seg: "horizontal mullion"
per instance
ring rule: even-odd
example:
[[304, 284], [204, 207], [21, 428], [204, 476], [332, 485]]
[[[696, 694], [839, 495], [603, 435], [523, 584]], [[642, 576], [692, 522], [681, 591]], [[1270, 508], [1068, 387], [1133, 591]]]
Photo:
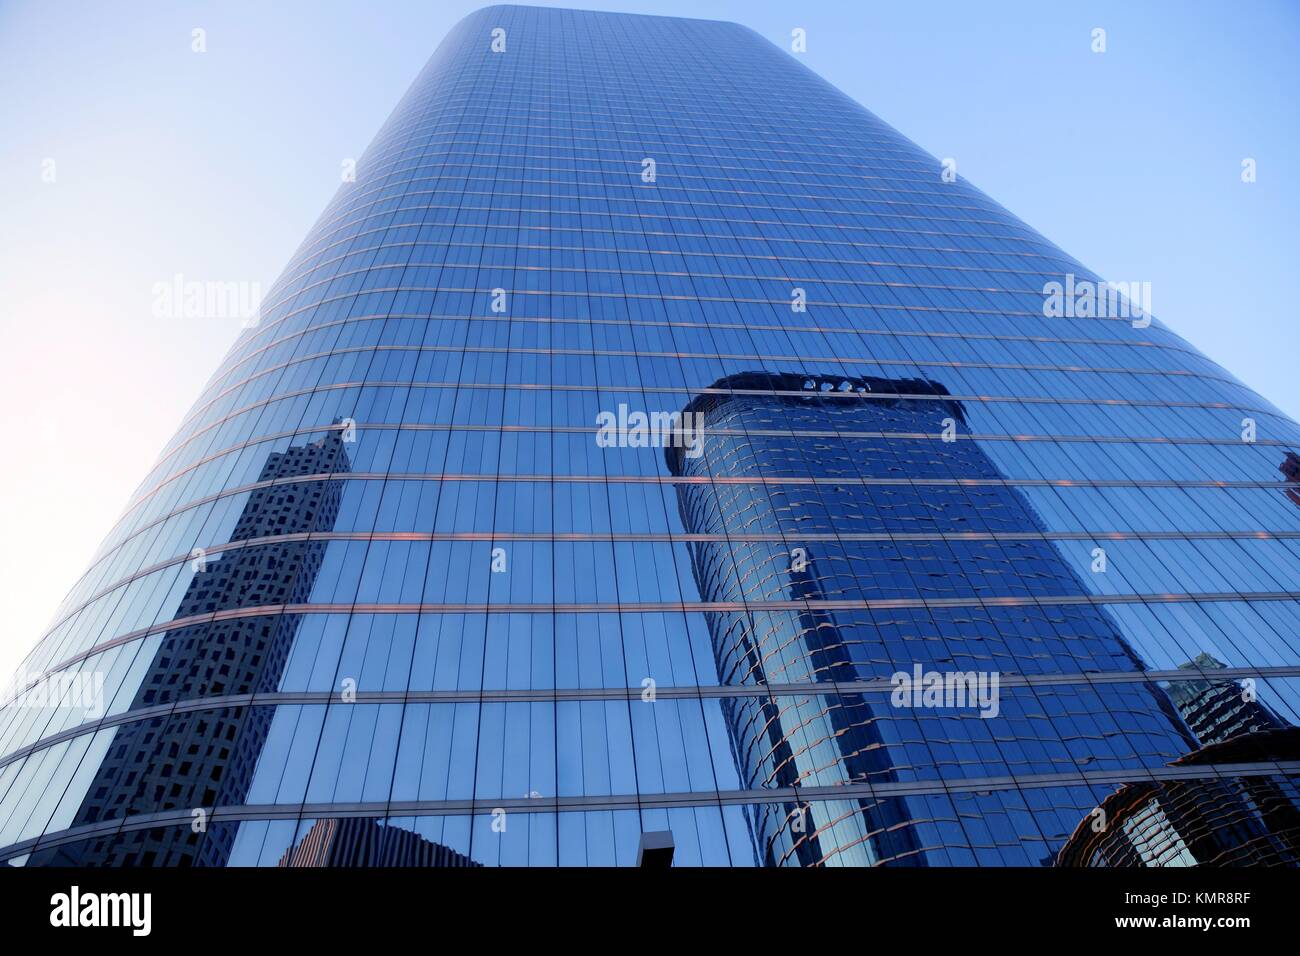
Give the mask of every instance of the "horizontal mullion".
[[[877, 800], [900, 797], [1062, 787], [1105, 787], [1140, 782], [1211, 780], [1245, 776], [1295, 775], [1300, 772], [1300, 761], [1259, 762], [1113, 770], [1078, 770], [1061, 773], [896, 782], [886, 782], [744, 790], [661, 793], [641, 792], [622, 795], [504, 798], [471, 798], [458, 800], [229, 805], [214, 808], [207, 817], [211, 824], [259, 820], [287, 820], [323, 817], [385, 817], [475, 815], [500, 809], [518, 813], [543, 813], [659, 809], [686, 807]], [[131, 816], [59, 831], [0, 848], [0, 855], [9, 858], [86, 839], [166, 826], [191, 828], [193, 813], [187, 809]]]
[[[187, 698], [145, 708], [133, 709], [74, 726], [37, 740], [0, 757], [0, 768], [32, 753], [97, 730], [181, 714], [226, 708], [291, 705], [346, 705], [338, 691], [279, 691], [259, 693]], [[550, 703], [596, 701], [642, 701], [645, 688], [635, 687], [552, 688], [356, 691], [352, 704]], [[999, 673], [999, 688], [1069, 687], [1141, 683], [1146, 684], [1200, 680], [1227, 681], [1300, 677], [1300, 666], [1219, 668], [1209, 671], [1196, 666], [1171, 670], [1022, 674]], [[824, 696], [889, 695], [896, 689], [890, 678], [868, 680], [724, 685], [691, 685], [655, 686], [656, 699], [695, 700]]]

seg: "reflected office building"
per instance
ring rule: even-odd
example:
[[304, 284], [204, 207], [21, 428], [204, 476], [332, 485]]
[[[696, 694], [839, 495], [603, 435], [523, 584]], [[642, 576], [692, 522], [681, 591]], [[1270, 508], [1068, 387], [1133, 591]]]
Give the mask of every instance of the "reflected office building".
[[[1300, 788], [1294, 775], [1273, 771], [1272, 764], [1300, 761], [1300, 728], [1293, 727], [1256, 698], [1253, 680], [1200, 678], [1170, 682], [1169, 694], [1201, 746], [1170, 764], [1176, 771], [1212, 765], [1245, 764], [1254, 770], [1224, 779], [1199, 777], [1124, 784], [1081, 823], [1061, 851], [1057, 865], [1103, 867], [1132, 866], [1300, 866]], [[1225, 664], [1203, 653], [1182, 668], [1211, 674]]]
[[[704, 600], [728, 609], [707, 613], [722, 684], [755, 686], [767, 693], [724, 700], [738, 771], [750, 789], [844, 788], [861, 799], [757, 804], [749, 809], [757, 850], [764, 864], [933, 864], [946, 862], [939, 820], [931, 819], [926, 799], [909, 797], [907, 784], [929, 775], [950, 741], [991, 741], [999, 726], [1022, 725], [1022, 746], [1046, 752], [1067, 742], [1072, 710], [1096, 714], [1098, 733], [1075, 743], [1073, 760], [1107, 760], [1126, 739], [1142, 738], [1145, 755], [1184, 753], [1195, 740], [1162, 690], [1140, 680], [1058, 687], [1049, 682], [1000, 690], [997, 717], [951, 707], [900, 711], [878, 684], [898, 672], [1056, 674], [1137, 673], [1140, 664], [1102, 608], [1085, 602], [1070, 610], [985, 606], [984, 597], [1016, 595], [1086, 598], [1087, 590], [1043, 535], [1040, 521], [976, 443], [960, 437], [967, 424], [963, 408], [943, 386], [929, 381], [749, 373], [721, 379], [683, 410], [703, 416], [703, 453], [691, 459], [680, 447], [666, 452], [671, 473], [694, 481], [678, 483], [683, 524], [694, 535], [694, 571]], [[967, 813], [1005, 813], [1002, 796], [974, 793]], [[968, 774], [1003, 774], [1011, 767], [995, 763]], [[798, 611], [762, 610], [792, 603]]]
[[459, 868], [480, 866], [466, 857], [400, 826], [386, 824], [371, 818], [356, 817], [322, 819], [313, 824], [299, 843], [282, 857], [279, 867], [444, 867]]
[[[247, 616], [241, 612], [271, 605], [297, 606], [308, 601], [320, 569], [325, 546], [312, 535], [332, 530], [338, 512], [341, 484], [336, 478], [349, 469], [342, 431], [333, 431], [317, 441], [270, 454], [240, 515], [227, 548], [212, 558], [201, 552], [190, 561], [194, 573], [174, 617], [164, 632], [129, 709], [142, 718], [116, 727], [72, 824], [98, 836], [34, 854], [31, 864], [73, 866], [223, 866], [229, 859], [231, 828], [208, 827], [205, 815], [214, 807], [242, 804], [267, 737], [271, 708], [245, 705], [210, 709], [210, 698], [253, 700], [277, 689], [301, 620], [295, 613]], [[122, 825], [132, 818], [193, 808], [202, 812], [188, 827], [127, 828]]]
[[242, 330], [0, 700], [0, 864], [12, 866], [819, 866], [1294, 865], [1300, 694], [1300, 426], [1155, 319], [1056, 299], [1103, 285], [1099, 277], [782, 49], [737, 23], [500, 5], [469, 14], [443, 40], [265, 297], [257, 325]]

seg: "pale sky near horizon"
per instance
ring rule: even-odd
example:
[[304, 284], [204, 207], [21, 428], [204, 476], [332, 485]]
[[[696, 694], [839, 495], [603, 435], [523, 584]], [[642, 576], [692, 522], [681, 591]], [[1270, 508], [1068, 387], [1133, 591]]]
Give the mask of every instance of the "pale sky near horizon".
[[[121, 4], [0, 0], [0, 413], [10, 455], [0, 479], [6, 513], [0, 561], [0, 687], [35, 642], [239, 330], [238, 320], [157, 318], [152, 311], [154, 285], [174, 278], [271, 285], [338, 185], [341, 161], [360, 154], [450, 26], [483, 3], [403, 0], [186, 3], [150, 0]], [[799, 0], [594, 2], [550, 5], [737, 20], [787, 48], [792, 27], [807, 30], [806, 64], [938, 157], [955, 157], [959, 173], [1105, 278], [1150, 282], [1156, 316], [1295, 418], [1300, 412], [1294, 388], [1300, 333], [1294, 303], [1299, 213], [1300, 4], [1285, 0], [1105, 2]], [[1256, 159], [1258, 182], [1241, 183], [1241, 160]], [[1104, 55], [1089, 49], [1095, 26], [1108, 31]], [[191, 30], [206, 30], [206, 53], [192, 52]]]

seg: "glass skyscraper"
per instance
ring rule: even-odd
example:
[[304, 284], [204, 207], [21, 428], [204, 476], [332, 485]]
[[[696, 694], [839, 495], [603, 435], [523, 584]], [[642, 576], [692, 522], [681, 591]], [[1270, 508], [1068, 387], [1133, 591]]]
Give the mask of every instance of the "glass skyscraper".
[[464, 18], [441, 44], [267, 296], [258, 324], [241, 334], [26, 661], [0, 714], [0, 860], [12, 865], [311, 866], [674, 865], [1121, 866], [1300, 863], [1300, 427], [1157, 321], [1125, 308], [1095, 275], [775, 45], [732, 23], [494, 5]]

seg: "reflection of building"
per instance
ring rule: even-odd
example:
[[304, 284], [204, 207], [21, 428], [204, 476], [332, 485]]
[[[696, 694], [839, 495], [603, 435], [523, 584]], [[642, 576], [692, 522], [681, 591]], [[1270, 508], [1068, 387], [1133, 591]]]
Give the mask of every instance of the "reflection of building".
[[[1057, 865], [1070, 867], [1173, 866], [1243, 866], [1247, 865], [1300, 866], [1300, 785], [1292, 775], [1272, 773], [1133, 783], [1121, 787], [1100, 804], [1099, 811], [1082, 820], [1059, 854]], [[1262, 761], [1294, 761], [1300, 758], [1300, 729], [1288, 728], [1248, 734], [1206, 746], [1173, 762], [1173, 766], [1228, 765]]]
[[1293, 452], [1287, 452], [1286, 456], [1279, 469], [1292, 486], [1286, 489], [1287, 496], [1296, 505], [1300, 506], [1300, 456]]
[[[322, 479], [294, 481], [297, 476], [322, 476], [349, 470], [348, 457], [338, 430], [320, 440], [269, 455], [257, 482], [273, 482], [250, 493], [229, 542], [248, 542], [211, 559], [195, 558], [193, 577], [172, 619], [179, 621], [246, 607], [301, 603], [308, 600], [321, 564], [325, 543], [309, 540], [310, 533], [331, 530], [337, 517], [342, 482]], [[243, 803], [274, 712], [268, 707], [227, 707], [195, 711], [179, 710], [120, 728], [85, 797], [73, 826], [147, 813]], [[275, 692], [300, 622], [296, 615], [263, 615], [195, 623], [166, 632], [131, 706], [134, 710], [204, 698]], [[234, 828], [214, 827], [208, 835], [186, 825], [104, 837], [34, 855], [33, 865], [222, 865], [228, 859]], [[289, 535], [302, 535], [300, 540], [276, 541]]]
[[[1259, 774], [1230, 777], [1129, 783], [1110, 795], [1095, 813], [1082, 821], [1058, 856], [1058, 866], [1088, 866], [1300, 865], [1300, 790], [1295, 779], [1281, 774]], [[1292, 728], [1234, 679], [1196, 678], [1171, 682], [1167, 694], [1197, 738], [1201, 746], [1171, 763], [1175, 767], [1295, 760], [1300, 756], [1300, 729]], [[1206, 671], [1223, 669], [1225, 665], [1209, 653], [1203, 653], [1181, 667]]]
[[[1264, 704], [1251, 695], [1235, 680], [1190, 679], [1172, 682], [1168, 692], [1171, 699], [1202, 746], [1225, 741], [1242, 734], [1283, 728], [1287, 725]], [[1222, 669], [1225, 665], [1208, 653], [1202, 653], [1182, 667], [1206, 670]]]
[[[968, 486], [925, 479], [999, 479], [998, 470], [974, 440], [939, 441], [941, 431], [965, 426], [964, 410], [941, 385], [928, 381], [748, 373], [719, 380], [684, 409], [704, 414], [704, 455], [693, 459], [674, 447], [665, 452], [672, 474], [713, 480], [679, 484], [679, 504], [686, 532], [709, 536], [693, 546], [694, 573], [703, 599], [716, 602], [809, 601], [801, 611], [716, 610], [708, 614], [720, 680], [733, 685], [812, 681], [814, 689], [789, 697], [733, 697], [724, 701], [734, 753], [745, 786], [756, 788], [907, 780], [928, 772], [953, 741], [970, 737], [969, 715], [932, 712], [916, 719], [889, 708], [887, 696], [841, 693], [827, 684], [885, 677], [919, 663], [926, 669], [1023, 673], [1134, 670], [1138, 663], [1105, 611], [1086, 603], [1054, 618], [1038, 611], [925, 607], [926, 601], [1017, 593], [1081, 595], [1087, 591], [1048, 540], [1021, 532], [1041, 532], [1040, 520], [1017, 490], [992, 480]], [[900, 799], [861, 802], [858, 815], [812, 803], [801, 820], [795, 802], [754, 806], [749, 817], [758, 859], [767, 864], [842, 862], [926, 865], [942, 858], [942, 845], [917, 822], [927, 815], [923, 806]], [[1193, 743], [1165, 697], [1141, 684], [1118, 683], [1061, 696], [1063, 706], [1086, 697], [1086, 707], [1123, 715], [1127, 727], [1171, 759]], [[1028, 746], [1059, 747], [1075, 733], [1065, 712], [1055, 722], [1020, 719], [1041, 709], [1032, 699], [1003, 694], [1002, 716], [1041, 738]], [[822, 604], [863, 598], [912, 602], [900, 610], [828, 609]], [[1100, 737], [1071, 743], [1081, 764], [1111, 756], [1110, 744]], [[817, 483], [779, 483], [779, 479], [803, 477]], [[1036, 691], [1045, 703], [1052, 689]]]
[[444, 845], [430, 841], [412, 831], [371, 818], [353, 817], [349, 818], [329, 818], [317, 820], [299, 842], [288, 850], [278, 863], [279, 867], [478, 867], [482, 865]]

